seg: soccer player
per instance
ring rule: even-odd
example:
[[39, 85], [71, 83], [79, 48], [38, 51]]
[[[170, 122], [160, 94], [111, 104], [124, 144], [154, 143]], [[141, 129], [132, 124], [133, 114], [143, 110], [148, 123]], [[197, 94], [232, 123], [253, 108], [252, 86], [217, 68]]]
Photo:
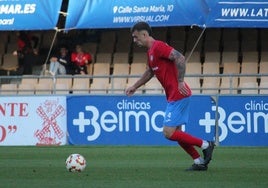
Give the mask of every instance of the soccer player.
[[[163, 42], [155, 39], [151, 36], [152, 32], [150, 25], [145, 22], [137, 22], [131, 29], [132, 36], [133, 40], [138, 46], [142, 46], [148, 48], [147, 54], [148, 58], [147, 67], [143, 74], [133, 85], [126, 89], [126, 95], [129, 96], [133, 95], [138, 88], [147, 82], [155, 75], [165, 90], [167, 100], [167, 104], [163, 126], [163, 132], [166, 138], [172, 141], [176, 141], [192, 158], [194, 162], [192, 166], [186, 170], [197, 171], [205, 171], [208, 169], [208, 165], [212, 158], [212, 155], [215, 145], [213, 141], [207, 141], [193, 136], [181, 130], [181, 126], [188, 123], [190, 97], [192, 94], [190, 87], [184, 82], [184, 78], [186, 65], [184, 56], [174, 48]], [[202, 148], [203, 153], [203, 157], [201, 157], [195, 147]]]

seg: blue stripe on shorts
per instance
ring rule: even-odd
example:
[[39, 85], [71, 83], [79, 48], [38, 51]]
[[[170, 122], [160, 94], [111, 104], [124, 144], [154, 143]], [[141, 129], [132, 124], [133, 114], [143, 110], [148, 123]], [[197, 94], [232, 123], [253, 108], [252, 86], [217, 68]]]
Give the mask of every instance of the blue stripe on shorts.
[[163, 124], [165, 126], [177, 126], [185, 124], [185, 126], [188, 122], [189, 116], [190, 98], [192, 97], [188, 97], [177, 101], [169, 102], [168, 101], [167, 107], [165, 112], [165, 116]]

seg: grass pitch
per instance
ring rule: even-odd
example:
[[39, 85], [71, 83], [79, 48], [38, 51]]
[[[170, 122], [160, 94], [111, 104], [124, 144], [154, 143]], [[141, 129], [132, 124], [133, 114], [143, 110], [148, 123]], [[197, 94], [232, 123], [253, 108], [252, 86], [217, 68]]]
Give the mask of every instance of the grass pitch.
[[[183, 171], [192, 164], [192, 160], [187, 156], [181, 148], [177, 147], [168, 147], [118, 146], [87, 146], [83, 147], [71, 146], [49, 147], [10, 147], [2, 146], [0, 149], [0, 187], [7, 188], [24, 188], [35, 187], [40, 188], [44, 187], [77, 188], [87, 187], [102, 188], [108, 187], [117, 188], [172, 187], [201, 188], [218, 187], [216, 188], [226, 187], [230, 188], [235, 187], [268, 187], [268, 148], [264, 147], [260, 148], [252, 147], [216, 147], [213, 158], [207, 172], [189, 172]], [[65, 167], [65, 159], [72, 153], [80, 153], [87, 159], [87, 167], [85, 171], [81, 173], [72, 173], [67, 171]]]

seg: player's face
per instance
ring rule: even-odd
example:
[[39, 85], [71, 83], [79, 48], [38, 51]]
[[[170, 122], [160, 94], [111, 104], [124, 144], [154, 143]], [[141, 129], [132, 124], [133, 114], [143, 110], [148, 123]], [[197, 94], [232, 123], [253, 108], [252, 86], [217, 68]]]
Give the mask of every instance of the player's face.
[[133, 42], [139, 46], [145, 46], [146, 39], [144, 31], [134, 31], [132, 34]]

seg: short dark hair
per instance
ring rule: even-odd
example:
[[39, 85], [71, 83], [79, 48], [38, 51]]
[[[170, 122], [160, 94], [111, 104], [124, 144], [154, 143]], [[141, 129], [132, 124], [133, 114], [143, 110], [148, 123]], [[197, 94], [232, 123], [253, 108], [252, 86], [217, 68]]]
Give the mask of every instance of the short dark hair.
[[131, 33], [133, 33], [135, 31], [139, 31], [146, 30], [151, 37], [152, 33], [152, 30], [148, 23], [144, 22], [139, 22], [135, 24], [131, 29]]

